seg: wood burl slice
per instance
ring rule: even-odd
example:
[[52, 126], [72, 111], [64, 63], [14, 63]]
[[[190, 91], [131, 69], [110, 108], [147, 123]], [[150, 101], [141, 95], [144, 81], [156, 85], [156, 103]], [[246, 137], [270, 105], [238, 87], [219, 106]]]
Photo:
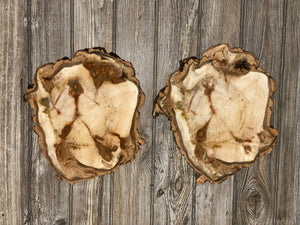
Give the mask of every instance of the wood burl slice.
[[198, 179], [198, 183], [204, 183], [207, 179], [214, 183], [219, 183], [242, 168], [251, 166], [258, 158], [271, 151], [278, 132], [270, 126], [271, 107], [273, 103], [271, 99], [274, 89], [274, 83], [271, 77], [260, 68], [258, 62], [253, 55], [240, 49], [231, 49], [226, 43], [211, 48], [204, 52], [202, 59], [190, 58], [181, 62], [181, 68], [170, 75], [167, 81], [167, 86], [158, 94], [154, 107], [154, 115], [161, 113], [167, 116], [171, 121], [171, 126], [178, 146], [189, 164], [198, 172], [202, 174]]
[[60, 60], [53, 64], [47, 64], [37, 69], [33, 88], [28, 90], [26, 97], [34, 111], [33, 121], [37, 125], [33, 128], [39, 136], [39, 142], [49, 162], [61, 178], [72, 184], [80, 180], [93, 178], [99, 175], [110, 173], [122, 164], [132, 160], [142, 141], [137, 130], [139, 117], [139, 110], [144, 101], [144, 95], [135, 76], [134, 70], [129, 62], [124, 61], [113, 54], [107, 54], [104, 49], [91, 49], [78, 51], [72, 60], [66, 59]]

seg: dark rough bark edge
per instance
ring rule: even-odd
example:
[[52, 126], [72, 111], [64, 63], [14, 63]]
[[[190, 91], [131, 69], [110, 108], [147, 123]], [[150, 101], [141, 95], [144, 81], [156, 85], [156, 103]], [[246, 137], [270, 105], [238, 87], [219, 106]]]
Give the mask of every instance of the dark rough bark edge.
[[[100, 48], [93, 48], [81, 50], [77, 51], [72, 59], [65, 57], [56, 61], [56, 63], [48, 63], [38, 67], [35, 73], [34, 78], [34, 83], [32, 88], [28, 88], [25, 97], [29, 101], [30, 106], [33, 110], [33, 115], [32, 120], [35, 125], [33, 129], [38, 136], [38, 142], [43, 151], [42, 151], [45, 157], [52, 168], [57, 174], [56, 178], [60, 180], [64, 180], [72, 185], [77, 182], [90, 179], [94, 179], [98, 176], [109, 174], [113, 172], [118, 169], [120, 165], [130, 162], [134, 159], [136, 152], [140, 149], [140, 145], [144, 145], [144, 140], [140, 136], [138, 129], [138, 125], [140, 114], [139, 110], [144, 103], [145, 99], [145, 95], [140, 86], [140, 82], [138, 80], [135, 76], [135, 71], [131, 63], [122, 59], [114, 53], [107, 53], [104, 48], [98, 47]], [[76, 60], [80, 55], [81, 52], [91, 54], [96, 54], [108, 57], [113, 59], [117, 62], [123, 64], [123, 65], [132, 69], [132, 73], [126, 78], [133, 82], [137, 86], [139, 91], [137, 104], [134, 115], [132, 120], [132, 124], [130, 132], [130, 136], [132, 136], [135, 147], [134, 154], [130, 155], [126, 158], [121, 155], [119, 161], [116, 166], [109, 170], [104, 170], [92, 168], [98, 172], [93, 176], [86, 178], [78, 178], [71, 180], [67, 179], [54, 165], [47, 153], [47, 145], [45, 139], [45, 135], [38, 121], [38, 105], [35, 99], [34, 93], [38, 88], [37, 76], [39, 71], [44, 68], [49, 67], [53, 70], [52, 75], [53, 76], [58, 72], [65, 67], [69, 67], [78, 64]]]
[[[197, 183], [203, 184], [207, 181], [215, 184], [220, 183], [227, 179], [227, 178], [240, 170], [240, 169], [252, 166], [259, 158], [271, 152], [273, 147], [276, 143], [276, 136], [278, 135], [278, 131], [270, 125], [270, 120], [272, 112], [271, 108], [273, 104], [272, 96], [275, 90], [275, 84], [274, 79], [259, 66], [259, 62], [257, 58], [251, 53], [244, 50], [240, 48], [231, 48], [227, 43], [223, 43], [211, 47], [204, 52], [201, 59], [194, 57], [187, 58], [180, 61], [180, 68], [168, 76], [165, 87], [161, 89], [154, 102], [153, 111], [153, 116], [155, 117], [159, 114], [163, 114], [169, 118], [170, 122], [172, 131], [178, 147], [185, 158], [195, 171], [201, 174], [197, 179]], [[268, 146], [260, 149], [254, 160], [250, 162], [242, 163], [229, 163], [216, 159], [212, 159], [222, 163], [229, 168], [235, 168], [235, 172], [226, 175], [217, 180], [213, 180], [206, 174], [202, 171], [197, 168], [189, 158], [186, 151], [182, 140], [180, 131], [177, 127], [174, 110], [170, 106], [165, 109], [160, 106], [162, 99], [166, 97], [170, 99], [170, 95], [171, 87], [170, 81], [171, 77], [178, 73], [182, 73], [184, 77], [188, 69], [193, 62], [197, 62], [199, 67], [211, 59], [204, 55], [212, 49], [221, 45], [225, 45], [230, 52], [237, 53], [244, 53], [254, 58], [256, 62], [257, 66], [254, 70], [251, 69], [250, 71], [256, 71], [264, 73], [268, 78], [270, 91], [266, 109], [265, 116], [263, 124], [263, 128], [269, 132], [274, 138], [273, 142]]]

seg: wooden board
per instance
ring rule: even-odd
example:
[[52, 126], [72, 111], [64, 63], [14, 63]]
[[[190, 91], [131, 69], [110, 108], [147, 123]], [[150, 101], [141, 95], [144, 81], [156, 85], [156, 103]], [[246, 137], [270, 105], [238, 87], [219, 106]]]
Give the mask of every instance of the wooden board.
[[152, 188], [151, 184], [152, 176], [152, 158], [153, 152], [151, 152], [152, 146], [152, 124], [153, 119], [149, 112], [152, 110], [153, 94], [153, 77], [154, 55], [154, 30], [155, 26], [154, 19], [154, 13], [155, 9], [153, 1], [143, 0], [134, 2], [130, 0], [124, 0], [115, 2], [115, 27], [116, 31], [115, 36], [115, 51], [120, 57], [131, 62], [135, 68], [136, 76], [141, 81], [141, 86], [146, 96], [145, 102], [141, 111], [139, 131], [145, 142], [145, 145], [137, 153], [134, 161], [121, 167], [114, 175], [113, 224], [117, 225], [122, 224], [126, 225], [137, 224], [150, 224], [151, 218], [151, 194]]
[[[71, 29], [70, 25], [71, 15], [69, 10], [70, 2], [57, 0], [51, 1], [46, 1], [32, 0], [28, 6], [30, 11], [29, 27], [30, 37], [29, 43], [30, 45], [30, 60], [29, 64], [31, 69], [31, 79], [37, 68], [46, 63], [53, 62], [64, 56], [70, 57], [71, 53], [71, 47], [70, 43], [71, 35]], [[32, 135], [32, 139], [31, 154], [28, 181], [30, 186], [29, 195], [29, 210], [28, 223], [39, 224], [47, 224], [64, 223], [69, 220], [69, 202], [70, 186], [66, 183], [55, 179], [55, 172], [49, 166], [38, 144], [37, 135], [32, 132], [28, 134], [28, 138]]]
[[1, 1], [0, 8], [0, 22], [1, 26], [0, 41], [1, 50], [0, 59], [0, 155], [0, 224], [21, 224], [27, 220], [28, 212], [28, 200], [29, 192], [27, 183], [30, 179], [27, 172], [30, 164], [26, 164], [31, 160], [29, 156], [30, 150], [32, 146], [30, 137], [28, 138], [27, 132], [31, 132], [29, 116], [29, 111], [27, 107], [27, 103], [23, 100], [24, 89], [27, 89], [29, 66], [27, 40], [27, 21], [25, 21], [27, 8], [23, 1], [12, 1], [5, 4]]
[[[155, 152], [154, 171], [155, 175], [154, 182], [154, 203], [153, 201], [154, 213], [153, 224], [189, 224], [194, 223], [193, 213], [194, 209], [193, 207], [195, 199], [195, 179], [193, 175], [193, 171], [177, 148], [170, 128], [170, 123], [165, 116], [158, 116], [153, 127], [155, 136], [155, 147], [151, 150]], [[194, 0], [184, 1], [173, 1], [168, 0], [164, 1], [159, 1], [157, 8], [157, 29], [156, 33], [157, 37], [157, 51], [156, 70], [154, 76], [156, 76], [156, 93], [166, 85], [166, 80], [170, 73], [178, 69], [180, 60], [189, 56], [195, 56], [197, 53], [198, 26], [197, 28], [198, 18], [199, 2]]]
[[[87, 0], [27, 0], [0, 0], [0, 42], [2, 49], [0, 58], [0, 225], [29, 224], [110, 224], [193, 224], [273, 224], [296, 225], [300, 223], [300, 115], [299, 28], [300, 1], [294, 0], [230, 0], [226, 1], [210, 0]], [[77, 50], [90, 47], [104, 47], [108, 52], [112, 51], [133, 64], [146, 96], [145, 104], [141, 111], [139, 131], [146, 142], [132, 163], [123, 166], [113, 174], [78, 183], [72, 186], [55, 178], [55, 174], [49, 166], [38, 145], [37, 135], [32, 131], [32, 112], [23, 97], [28, 85], [32, 84], [34, 73], [39, 66], [66, 56], [71, 58]], [[179, 60], [193, 56], [201, 57], [204, 50], [211, 46], [222, 42], [250, 51], [259, 59], [261, 67], [275, 78], [276, 86], [271, 122], [279, 131], [277, 144], [271, 154], [259, 160], [253, 167], [243, 170], [219, 185], [206, 184], [198, 186], [194, 181], [198, 175], [189, 166], [175, 144], [169, 122], [164, 116], [152, 117], [152, 107], [155, 96], [165, 84], [167, 76], [179, 67]]]

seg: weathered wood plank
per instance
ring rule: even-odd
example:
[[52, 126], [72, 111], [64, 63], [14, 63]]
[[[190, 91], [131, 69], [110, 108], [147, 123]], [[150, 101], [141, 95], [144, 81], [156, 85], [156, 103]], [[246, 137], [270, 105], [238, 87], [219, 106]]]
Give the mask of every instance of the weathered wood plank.
[[[294, 224], [299, 224], [300, 222], [300, 209], [299, 211], [300, 205], [300, 150], [299, 152], [300, 146], [300, 97], [300, 84], [299, 63], [298, 65], [298, 79], [297, 92], [296, 97], [297, 95], [296, 106], [296, 121], [297, 125], [296, 136], [296, 146], [295, 167], [296, 175], [295, 173], [294, 188]], [[300, 45], [299, 40], [298, 38], [298, 46]]]
[[[295, 151], [296, 149], [295, 162], [295, 171], [294, 190], [294, 224], [299, 224], [300, 222], [300, 209], [299, 211], [300, 205], [300, 150], [299, 152], [300, 146], [300, 73], [299, 62], [298, 65], [296, 63], [295, 68], [295, 74], [298, 74], [298, 81], [296, 93], [296, 142]], [[294, 33], [298, 34], [298, 38], [295, 42], [296, 48], [295, 47], [297, 54], [298, 53], [300, 45], [299, 32], [300, 34], [300, 27], [298, 26], [299, 27], [295, 29], [296, 32]], [[300, 14], [300, 7], [298, 2], [298, 8], [295, 9], [299, 11], [294, 12]], [[297, 21], [296, 19], [296, 24], [300, 22], [298, 17]], [[299, 54], [298, 57], [299, 59]]]
[[[112, 27], [113, 19], [113, 1], [95, 0], [90, 1], [80, 0], [74, 0], [74, 51], [81, 49], [95, 47], [104, 47], [108, 52], [112, 51], [113, 43], [113, 25]], [[111, 194], [110, 196], [112, 186], [111, 181], [112, 175], [107, 175], [95, 179], [77, 183], [73, 186], [73, 190], [71, 194], [72, 212], [71, 224], [112, 224], [112, 213], [111, 209], [112, 205], [111, 200]]]
[[[235, 0], [223, 1], [214, 0], [212, 1], [203, 1], [200, 8], [200, 15], [202, 15], [199, 22], [200, 32], [200, 43], [198, 50], [198, 55], [201, 56], [206, 49], [217, 44], [223, 43], [227, 43], [232, 47], [239, 47], [240, 31], [240, 2]], [[208, 183], [196, 186], [196, 224], [232, 224], [232, 203], [233, 177], [227, 178], [227, 180], [220, 184], [216, 185]]]
[[[34, 72], [36, 68], [45, 63], [54, 62], [58, 59], [65, 56], [69, 57], [71, 52], [70, 37], [71, 32], [70, 19], [70, 2], [57, 0], [49, 1], [44, 1], [32, 0], [31, 3], [31, 50], [31, 66]], [[31, 179], [27, 182], [31, 182], [31, 191], [29, 219], [30, 224], [63, 224], [68, 223], [69, 217], [69, 195], [70, 185], [55, 179], [55, 173], [47, 162], [38, 144], [37, 135], [33, 134]]]
[[[170, 123], [165, 116], [158, 116], [155, 122], [155, 149], [151, 149], [155, 152], [155, 159], [154, 202], [154, 224], [194, 224], [194, 215], [193, 206], [195, 179], [193, 175], [193, 170], [188, 164], [179, 150], [176, 145], [170, 128]], [[198, 19], [199, 1], [190, 0], [186, 1], [158, 1], [157, 17], [158, 21], [158, 38], [157, 43], [158, 47], [157, 58], [157, 69], [156, 74], [157, 78], [157, 92], [166, 85], [167, 77], [173, 72], [179, 68], [179, 60], [188, 57], [197, 55], [197, 45], [198, 31], [197, 27]]]
[[151, 198], [152, 154], [151, 150], [152, 144], [152, 130], [151, 128], [153, 119], [151, 114], [153, 101], [153, 74], [154, 52], [154, 1], [149, 1], [145, 0], [139, 1], [122, 0], [117, 2], [116, 7], [116, 53], [122, 58], [131, 62], [135, 69], [137, 78], [140, 80], [141, 86], [146, 96], [145, 103], [141, 110], [139, 129], [141, 136], [145, 141], [145, 145], [140, 149], [132, 163], [121, 166], [115, 173], [114, 180], [114, 198], [113, 207], [114, 211], [113, 220], [113, 224], [119, 225], [120, 224], [150, 224], [151, 216]]
[[[299, 38], [300, 34], [299, 26], [300, 2], [298, 1], [287, 0], [285, 3], [284, 13], [285, 17], [284, 23], [285, 25], [283, 30], [282, 61], [280, 78], [278, 81], [280, 86], [279, 103], [280, 107], [278, 115], [279, 117], [277, 126], [279, 130], [278, 151], [278, 166], [276, 170], [278, 178], [276, 197], [276, 215], [275, 213], [276, 224], [283, 224], [287, 225], [299, 223], [299, 218], [297, 223], [296, 219], [297, 213], [299, 217], [299, 196], [295, 199], [294, 197], [297, 192], [299, 193], [299, 186], [295, 186], [293, 185], [299, 176], [299, 163], [296, 157], [299, 153], [299, 148], [297, 148], [297, 134], [295, 133], [297, 130], [297, 123], [299, 123], [299, 117], [297, 117], [297, 107], [300, 101], [298, 81], [299, 81], [299, 61], [300, 57], [299, 50]], [[298, 169], [296, 166], [298, 163]]]
[[113, 1], [99, 0], [83, 1], [85, 0], [74, 0], [74, 51], [81, 49], [95, 47], [104, 47], [108, 52], [112, 51], [113, 39]]
[[199, 19], [199, 24], [198, 24], [200, 31], [198, 51], [199, 57], [207, 49], [212, 46], [223, 43], [228, 43], [232, 47], [239, 47], [240, 31], [240, 8], [241, 2], [233, 0], [225, 1], [212, 0], [212, 1], [207, 0], [205, 1], [201, 1], [199, 14], [202, 16]]
[[29, 155], [28, 130], [29, 119], [28, 112], [27, 103], [23, 101], [23, 95], [28, 83], [27, 70], [28, 57], [27, 38], [26, 34], [27, 24], [23, 22], [26, 17], [27, 6], [25, 1], [20, 1], [16, 0], [7, 2], [2, 0], [0, 3], [0, 24], [1, 29], [0, 38], [0, 45], [1, 49], [0, 60], [0, 188], [0, 224], [6, 225], [17, 224], [25, 224], [28, 210], [28, 190], [26, 185], [28, 168], [27, 164]]
[[[264, 1], [244, 1], [242, 7], [243, 16], [242, 14], [241, 47], [248, 51], [252, 52], [260, 61], [260, 65], [266, 72], [270, 72], [276, 83], [276, 87], [280, 89], [280, 82], [282, 75], [281, 70], [282, 48], [283, 37], [282, 34], [284, 16], [283, 11], [283, 1], [275, 1], [268, 0]], [[279, 148], [278, 144], [271, 154], [257, 161], [253, 167], [241, 171], [234, 179], [234, 207], [233, 222], [239, 224], [275, 224], [273, 220], [276, 210], [274, 207], [277, 184], [277, 177], [276, 167]], [[277, 89], [273, 98], [275, 102], [273, 110], [273, 116], [272, 125], [275, 119], [275, 127], [278, 128], [278, 122], [280, 114], [279, 101], [280, 94]]]

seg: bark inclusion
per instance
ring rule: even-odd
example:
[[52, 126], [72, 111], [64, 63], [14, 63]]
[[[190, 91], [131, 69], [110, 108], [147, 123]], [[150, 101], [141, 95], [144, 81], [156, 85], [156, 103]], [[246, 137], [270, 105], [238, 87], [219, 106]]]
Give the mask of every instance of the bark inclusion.
[[122, 164], [132, 160], [143, 141], [140, 137], [137, 129], [139, 116], [139, 110], [144, 100], [144, 95], [135, 76], [134, 71], [130, 63], [108, 53], [103, 49], [90, 49], [78, 51], [72, 60], [65, 59], [58, 61], [54, 64], [48, 64], [39, 68], [36, 73], [34, 87], [28, 90], [27, 97], [31, 106], [34, 110], [33, 120], [36, 125], [33, 129], [39, 134], [39, 142], [47, 159], [61, 178], [72, 184], [78, 181], [109, 173]]
[[232, 49], [225, 43], [208, 49], [201, 60], [194, 58], [182, 60], [180, 70], [176, 71], [169, 76], [166, 87], [158, 94], [154, 107], [154, 115], [161, 113], [166, 115], [171, 121], [171, 126], [178, 146], [187, 160], [196, 171], [203, 175], [197, 181], [201, 184], [207, 180], [216, 183], [220, 182], [243, 167], [251, 166], [258, 157], [270, 152], [275, 142], [277, 131], [269, 125], [272, 102], [271, 97], [274, 90], [274, 83], [270, 76], [263, 72], [253, 55], [240, 49]]

